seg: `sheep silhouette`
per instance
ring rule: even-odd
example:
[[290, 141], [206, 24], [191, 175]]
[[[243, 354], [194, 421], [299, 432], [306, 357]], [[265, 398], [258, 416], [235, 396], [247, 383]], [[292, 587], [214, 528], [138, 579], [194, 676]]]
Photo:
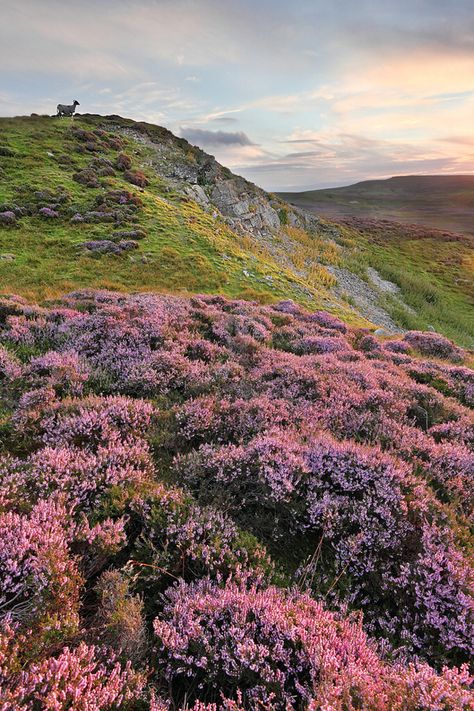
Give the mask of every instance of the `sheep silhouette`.
[[76, 106], [80, 105], [78, 101], [74, 100], [73, 104], [69, 105], [57, 104], [57, 116], [61, 117], [64, 116], [73, 116], [76, 109]]

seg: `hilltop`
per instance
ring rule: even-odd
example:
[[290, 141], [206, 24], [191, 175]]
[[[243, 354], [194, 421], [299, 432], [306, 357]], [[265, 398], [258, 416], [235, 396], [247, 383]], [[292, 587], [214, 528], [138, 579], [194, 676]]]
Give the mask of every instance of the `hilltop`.
[[[289, 296], [308, 305], [325, 305], [362, 322], [351, 307], [328, 291], [334, 279], [319, 263], [338, 250], [329, 241], [335, 230], [309, 215], [287, 207], [285, 203], [232, 173], [207, 154], [163, 128], [116, 117], [86, 116], [62, 120], [46, 117], [2, 119], [0, 123], [0, 202], [2, 211], [15, 211], [16, 219], [13, 228], [0, 231], [1, 252], [8, 255], [0, 264], [2, 291], [15, 291], [30, 298], [52, 298], [78, 286], [132, 290], [153, 290], [177, 292], [217, 292], [265, 301]], [[304, 269], [305, 249], [312, 258], [312, 269]]]
[[383, 226], [336, 223], [294, 206], [277, 196], [266, 192], [219, 164], [213, 157], [164, 128], [115, 116], [78, 115], [73, 120], [34, 116], [0, 120], [0, 244], [0, 293], [16, 293], [31, 300], [55, 299], [65, 293], [83, 287], [174, 293], [217, 293], [269, 303], [288, 298], [308, 308], [327, 310], [354, 325], [382, 329], [388, 334], [407, 329], [435, 329], [471, 348], [474, 342], [471, 243], [456, 235], [422, 234], [422, 239], [392, 238]]

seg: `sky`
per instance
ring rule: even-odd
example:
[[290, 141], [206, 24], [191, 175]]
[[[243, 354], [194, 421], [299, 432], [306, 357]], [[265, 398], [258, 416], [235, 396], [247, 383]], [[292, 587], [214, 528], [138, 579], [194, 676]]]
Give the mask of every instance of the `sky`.
[[269, 190], [301, 190], [350, 184], [360, 180], [406, 174], [474, 173], [474, 0], [195, 0], [0, 0], [0, 116], [54, 113], [56, 104], [79, 100], [82, 113], [116, 114], [163, 125], [210, 153], [233, 170]]

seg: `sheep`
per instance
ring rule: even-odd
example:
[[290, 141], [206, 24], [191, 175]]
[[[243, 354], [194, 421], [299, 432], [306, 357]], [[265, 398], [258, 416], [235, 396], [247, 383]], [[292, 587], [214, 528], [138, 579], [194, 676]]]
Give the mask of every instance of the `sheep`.
[[76, 100], [75, 99], [72, 105], [68, 105], [58, 104], [57, 107], [57, 116], [70, 116], [72, 117], [76, 109], [76, 106], [80, 105], [78, 101]]

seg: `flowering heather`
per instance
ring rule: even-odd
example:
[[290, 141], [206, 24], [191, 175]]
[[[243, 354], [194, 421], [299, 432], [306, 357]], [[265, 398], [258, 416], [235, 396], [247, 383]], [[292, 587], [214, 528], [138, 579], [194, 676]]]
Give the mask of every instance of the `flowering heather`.
[[0, 701], [3, 709], [17, 709], [28, 711], [40, 708], [47, 709], [74, 709], [78, 711], [101, 710], [126, 707], [131, 700], [140, 698], [144, 682], [143, 678], [132, 670], [129, 663], [123, 667], [110, 654], [105, 659], [95, 647], [82, 643], [75, 649], [66, 648], [56, 657], [50, 657], [39, 663], [35, 663], [9, 680], [11, 685], [5, 692], [0, 691]]
[[412, 348], [418, 351], [423, 355], [436, 357], [442, 359], [458, 362], [462, 360], [464, 356], [464, 352], [448, 339], [438, 333], [411, 331], [404, 335], [404, 340]]
[[37, 381], [43, 386], [47, 384], [52, 388], [60, 395], [81, 395], [84, 384], [88, 378], [88, 373], [87, 369], [77, 354], [72, 351], [62, 353], [51, 351], [31, 359], [27, 372], [24, 376], [32, 381], [32, 387]]
[[66, 624], [73, 627], [77, 624], [77, 609], [80, 578], [74, 561], [71, 557], [68, 548], [68, 526], [66, 510], [62, 506], [42, 500], [34, 507], [29, 515], [10, 512], [0, 514], [0, 616], [8, 615], [19, 620], [30, 620], [36, 625], [40, 616], [47, 618], [49, 627], [58, 629]]
[[0, 384], [4, 381], [9, 381], [20, 377], [22, 370], [21, 366], [17, 359], [5, 349], [0, 346]]
[[370, 709], [381, 711], [392, 709], [469, 709], [473, 699], [468, 689], [470, 679], [465, 669], [459, 673], [446, 670], [440, 678], [427, 666], [390, 668], [379, 659], [375, 648], [365, 635], [359, 623], [337, 618], [308, 596], [296, 593], [286, 593], [273, 587], [262, 590], [229, 583], [223, 588], [204, 580], [192, 585], [181, 583], [169, 590], [162, 615], [153, 622], [157, 643], [157, 661], [178, 698], [186, 693], [191, 678], [194, 697], [217, 699], [222, 693], [249, 708], [285, 709], [299, 707], [340, 710]]
[[309, 313], [292, 301], [268, 306], [216, 296], [176, 297], [83, 290], [69, 295], [52, 307], [31, 305], [11, 296], [0, 299], [0, 709], [191, 709], [195, 711], [305, 709], [316, 711], [449, 711], [474, 708], [467, 667], [474, 650], [472, 533], [474, 427], [472, 415], [474, 378], [468, 355], [438, 334], [412, 332], [395, 341], [380, 342], [371, 332], [351, 329], [329, 313]]

